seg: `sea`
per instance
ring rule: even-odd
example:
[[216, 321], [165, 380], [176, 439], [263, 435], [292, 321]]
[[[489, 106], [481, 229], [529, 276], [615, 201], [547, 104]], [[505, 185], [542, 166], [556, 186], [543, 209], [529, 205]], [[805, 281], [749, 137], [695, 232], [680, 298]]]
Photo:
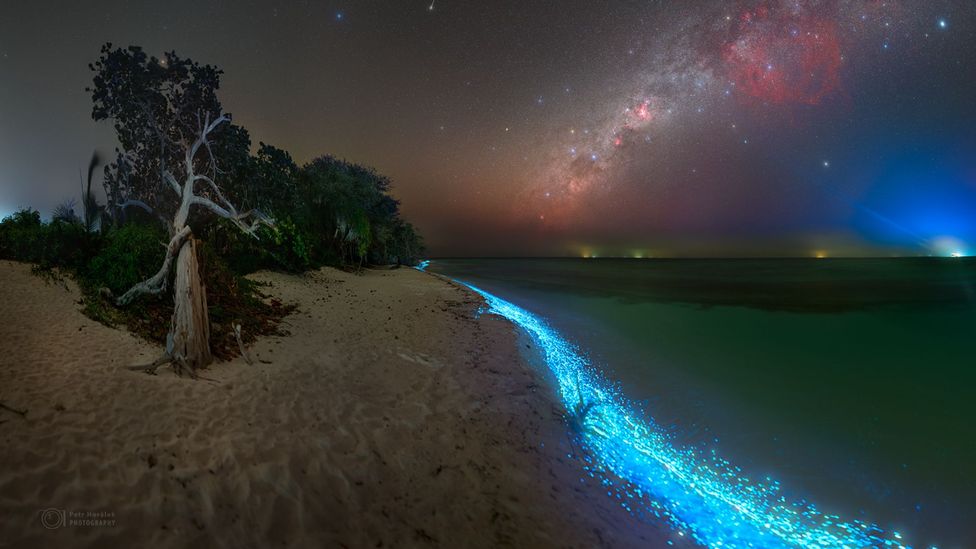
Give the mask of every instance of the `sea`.
[[652, 423], [668, 433], [668, 445], [716, 454], [750, 478], [773, 479], [788, 497], [808, 504], [825, 514], [877, 526], [912, 547], [976, 547], [976, 260], [964, 258], [896, 258], [872, 259], [434, 259], [425, 269], [474, 286], [534, 314], [572, 345]]

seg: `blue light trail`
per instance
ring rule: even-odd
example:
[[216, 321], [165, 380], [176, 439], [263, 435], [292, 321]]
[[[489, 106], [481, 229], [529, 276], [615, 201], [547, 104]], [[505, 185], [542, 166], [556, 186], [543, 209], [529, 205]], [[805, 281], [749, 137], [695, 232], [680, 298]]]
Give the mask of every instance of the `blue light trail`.
[[715, 548], [736, 547], [786, 548], [866, 547], [907, 548], [898, 532], [887, 533], [874, 524], [823, 513], [813, 504], [804, 500], [792, 500], [782, 493], [779, 483], [770, 479], [759, 481], [749, 478], [737, 467], [710, 451], [691, 446], [681, 447], [597, 371], [579, 350], [540, 318], [513, 304], [472, 285], [457, 281], [484, 297], [488, 307], [487, 312], [502, 316], [526, 331], [544, 351], [546, 364], [558, 380], [558, 390], [572, 430], [585, 452], [586, 469], [591, 476], [599, 478], [624, 509], [641, 517], [651, 516], [667, 520], [679, 537], [689, 538], [702, 545]]

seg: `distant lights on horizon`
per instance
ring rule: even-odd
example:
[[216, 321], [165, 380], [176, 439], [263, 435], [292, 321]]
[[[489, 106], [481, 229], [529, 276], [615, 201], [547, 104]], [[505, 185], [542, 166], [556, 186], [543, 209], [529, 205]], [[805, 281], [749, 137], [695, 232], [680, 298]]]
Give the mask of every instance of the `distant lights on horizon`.
[[957, 237], [946, 235], [934, 238], [926, 244], [930, 250], [932, 255], [939, 257], [964, 258], [971, 255], [968, 251], [970, 247], [967, 243]]
[[632, 250], [628, 252], [620, 254], [600, 254], [588, 248], [584, 248], [579, 254], [578, 257], [585, 259], [650, 259], [654, 257], [654, 255], [644, 250]]

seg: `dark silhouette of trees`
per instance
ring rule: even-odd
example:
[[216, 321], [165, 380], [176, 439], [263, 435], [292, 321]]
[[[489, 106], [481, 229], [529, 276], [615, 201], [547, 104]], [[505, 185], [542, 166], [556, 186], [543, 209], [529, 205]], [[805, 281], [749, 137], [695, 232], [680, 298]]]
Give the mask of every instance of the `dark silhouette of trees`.
[[[81, 173], [81, 202], [72, 199], [57, 207], [47, 224], [36, 210], [25, 208], [0, 221], [0, 258], [34, 262], [43, 270], [59, 269], [75, 274], [83, 291], [86, 314], [106, 323], [125, 322], [153, 340], [166, 342], [166, 355], [146, 369], [170, 362], [189, 374], [211, 362], [210, 315], [226, 334], [226, 323], [245, 324], [252, 332], [271, 333], [286, 308], [254, 299], [255, 289], [240, 277], [261, 267], [297, 271], [324, 265], [358, 269], [371, 264], [416, 264], [424, 252], [422, 241], [414, 227], [400, 216], [399, 202], [390, 195], [391, 181], [375, 170], [326, 155], [300, 166], [287, 151], [260, 142], [255, 152], [247, 129], [233, 124], [217, 97], [222, 71], [169, 52], [157, 59], [137, 47], [116, 48], [107, 43], [90, 67], [94, 74], [91, 92], [95, 121], [111, 120], [120, 145], [104, 168], [105, 205], [99, 204], [92, 190], [94, 171], [103, 161], [95, 154], [89, 163], [87, 183]], [[173, 291], [173, 310], [162, 300], [145, 299], [136, 307], [126, 307], [144, 294], [163, 296]], [[215, 347], [225, 357], [229, 356], [222, 340]]]

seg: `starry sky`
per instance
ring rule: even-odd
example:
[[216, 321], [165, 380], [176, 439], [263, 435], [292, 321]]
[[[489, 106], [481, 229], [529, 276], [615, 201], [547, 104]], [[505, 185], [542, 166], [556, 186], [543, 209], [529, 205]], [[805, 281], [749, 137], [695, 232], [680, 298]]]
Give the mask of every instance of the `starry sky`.
[[56, 204], [79, 193], [78, 172], [95, 148], [108, 154], [115, 145], [110, 125], [90, 120], [89, 68], [103, 42], [140, 45], [155, 55], [169, 50], [225, 69], [221, 94], [224, 106], [258, 140], [289, 150], [300, 163], [326, 153], [374, 167], [392, 178], [406, 217], [420, 227], [433, 255], [679, 256], [944, 255], [976, 252], [976, 4], [967, 0], [820, 0], [549, 2], [423, 0], [319, 2], [193, 1], [166, 2], [21, 2], [5, 4], [0, 15], [0, 215], [30, 204], [47, 215]]

